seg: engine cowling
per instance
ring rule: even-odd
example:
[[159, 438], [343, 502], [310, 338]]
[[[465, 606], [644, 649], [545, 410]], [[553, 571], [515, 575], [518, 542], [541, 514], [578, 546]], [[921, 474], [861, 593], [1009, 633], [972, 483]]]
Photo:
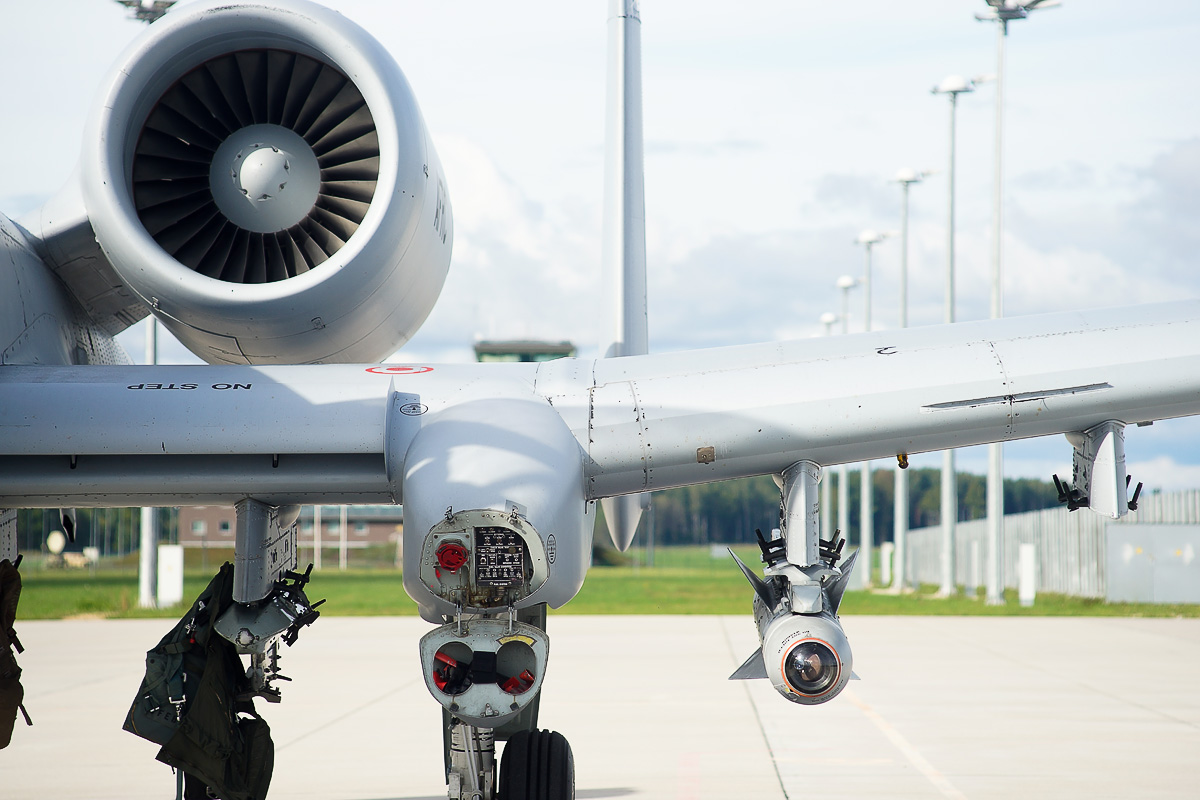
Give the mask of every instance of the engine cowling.
[[444, 282], [452, 248], [452, 213], [443, 173], [410, 87], [390, 55], [369, 34], [339, 14], [303, 0], [279, 4], [199, 2], [171, 12], [135, 41], [114, 67], [89, 121], [81, 167], [84, 202], [99, 244], [119, 275], [187, 347], [212, 363], [377, 362], [412, 336], [433, 308]]

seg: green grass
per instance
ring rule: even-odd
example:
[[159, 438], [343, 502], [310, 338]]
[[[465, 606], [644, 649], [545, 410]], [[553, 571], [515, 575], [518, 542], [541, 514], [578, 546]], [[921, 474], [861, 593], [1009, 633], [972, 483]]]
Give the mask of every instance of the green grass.
[[1108, 603], [1101, 599], [1082, 598], [1050, 593], [1039, 593], [1032, 607], [1020, 607], [1016, 590], [1006, 590], [1004, 605], [989, 605], [984, 601], [982, 589], [976, 598], [961, 594], [948, 598], [936, 597], [936, 585], [922, 585], [919, 589], [909, 594], [898, 596], [877, 592], [847, 592], [841, 610], [843, 615], [1036, 616], [1173, 617], [1200, 617], [1200, 605], [1176, 604]]
[[[658, 548], [653, 569], [644, 565], [644, 553], [634, 553], [628, 566], [592, 567], [578, 596], [556, 614], [750, 614], [752, 592], [730, 557], [712, 558], [708, 547]], [[42, 570], [34, 560], [22, 566], [23, 588], [19, 612], [20, 619], [55, 619], [83, 616], [115, 618], [151, 617], [176, 618], [182, 613], [184, 605], [169, 609], [138, 609], [136, 560], [105, 565], [93, 571]], [[841, 610], [844, 615], [1098, 616], [1200, 617], [1200, 605], [1109, 604], [1102, 601], [1039, 593], [1034, 607], [1021, 608], [1014, 592], [1008, 592], [1004, 606], [989, 606], [979, 597], [936, 598], [934, 586], [923, 586], [916, 591], [900, 596], [879, 592], [847, 591]], [[315, 574], [307, 592], [312, 600], [327, 599], [321, 613], [337, 616], [416, 615], [416, 606], [403, 591], [399, 570], [379, 568], [356, 568], [341, 572], [334, 566]], [[198, 595], [223, 560], [210, 551], [207, 570], [201, 567], [198, 553], [189, 552], [185, 572], [185, 605]], [[756, 546], [734, 548], [747, 564], [758, 569]]]
[[[137, 607], [138, 586], [136, 569], [124, 567], [97, 570], [94, 574], [83, 571], [71, 572], [55, 570], [34, 571], [22, 566], [22, 593], [19, 608], [19, 619], [56, 619], [85, 616], [99, 616], [109, 618], [177, 618], [207, 584], [220, 564], [205, 572], [195, 568], [185, 570], [184, 591], [185, 602], [170, 609], [142, 609]], [[321, 612], [342, 616], [381, 615], [416, 615], [416, 606], [403, 591], [400, 571], [358, 569], [341, 572], [334, 569], [318, 573], [308, 591], [311, 600], [327, 599]]]

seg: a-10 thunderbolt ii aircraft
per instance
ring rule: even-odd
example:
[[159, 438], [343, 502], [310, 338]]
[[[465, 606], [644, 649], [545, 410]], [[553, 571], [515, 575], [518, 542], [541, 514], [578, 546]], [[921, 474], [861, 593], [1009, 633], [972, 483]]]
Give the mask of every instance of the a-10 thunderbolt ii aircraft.
[[[632, 540], [641, 492], [745, 476], [774, 475], [781, 488], [781, 537], [763, 544], [763, 576], [747, 568], [761, 644], [734, 676], [769, 678], [784, 699], [805, 705], [831, 701], [852, 677], [852, 655], [836, 612], [853, 562], [818, 530], [817, 487], [823, 467], [1048, 434], [1067, 434], [1075, 458], [1071, 502], [1116, 516], [1126, 511], [1123, 426], [1200, 413], [1200, 303], [1186, 302], [654, 355], [646, 355], [637, 10], [632, 0], [612, 0], [610, 19], [609, 131], [604, 258], [616, 322], [603, 358], [530, 364], [380, 365], [418, 329], [437, 299], [450, 262], [453, 226], [449, 189], [415, 99], [395, 62], [370, 35], [340, 15], [303, 0], [233, 3], [208, 0], [173, 10], [138, 37], [108, 76], [88, 122], [78, 179], [45, 207], [15, 222], [0, 216], [0, 508], [0, 557], [16, 557], [14, 508], [236, 504], [237, 520], [233, 605], [215, 625], [248, 659], [255, 692], [272, 696], [276, 643], [309, 609], [280, 585], [295, 563], [297, 506], [312, 503], [404, 503], [404, 586], [433, 628], [420, 644], [419, 661], [429, 692], [444, 707], [447, 781], [450, 798], [564, 798], [573, 796], [572, 753], [561, 735], [537, 730], [537, 703], [549, 658], [545, 613], [570, 601], [584, 581], [597, 502], [606, 501], [613, 539], [623, 548]], [[207, 366], [132, 366], [111, 337], [151, 313]]]

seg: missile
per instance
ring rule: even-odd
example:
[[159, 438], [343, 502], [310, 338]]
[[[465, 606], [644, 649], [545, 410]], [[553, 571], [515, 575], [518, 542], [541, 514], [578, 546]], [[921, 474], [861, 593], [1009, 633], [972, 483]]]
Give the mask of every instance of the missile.
[[766, 546], [763, 555], [768, 561], [767, 580], [760, 579], [734, 554], [729, 551], [755, 591], [754, 614], [761, 644], [731, 676], [731, 680], [767, 678], [783, 697], [798, 704], [813, 705], [826, 702], [837, 696], [851, 679], [855, 679], [852, 651], [836, 613], [858, 553], [853, 553], [840, 568], [836, 566], [836, 553], [823, 549], [823, 554], [833, 554], [817, 568], [805, 570], [777, 559], [773, 562]]

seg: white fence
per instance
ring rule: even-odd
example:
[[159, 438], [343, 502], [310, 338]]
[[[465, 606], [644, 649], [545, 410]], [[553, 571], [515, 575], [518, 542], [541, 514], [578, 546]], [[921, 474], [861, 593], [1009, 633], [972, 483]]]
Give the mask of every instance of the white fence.
[[[1181, 492], [1146, 494], [1139, 497], [1139, 509], [1117, 520], [1083, 509], [1070, 513], [1063, 507], [1006, 516], [1004, 520], [1004, 580], [1007, 587], [1016, 587], [1019, 544], [1032, 542], [1037, 548], [1038, 577], [1037, 590], [1075, 596], [1102, 598], [1106, 596], [1106, 526], [1110, 524], [1200, 524], [1200, 489]], [[908, 541], [908, 578], [915, 583], [941, 584], [941, 526], [910, 530]], [[972, 564], [973, 555], [985, 563], [987, 556], [987, 521], [980, 519], [956, 524], [956, 577], [959, 584], [970, 583], [970, 575], [987, 575], [986, 563]]]

